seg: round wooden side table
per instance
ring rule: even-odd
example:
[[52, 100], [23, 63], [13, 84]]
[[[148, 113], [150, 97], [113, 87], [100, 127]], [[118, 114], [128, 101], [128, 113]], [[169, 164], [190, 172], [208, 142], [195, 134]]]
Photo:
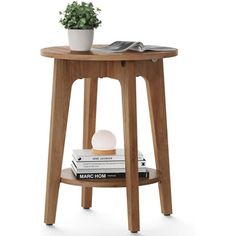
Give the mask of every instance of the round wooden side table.
[[[126, 187], [127, 191], [128, 221], [128, 227], [131, 232], [136, 232], [140, 230], [139, 217], [139, 185], [145, 185], [158, 182], [161, 206], [161, 210], [164, 215], [170, 215], [172, 211], [168, 148], [166, 114], [164, 85], [163, 62], [163, 58], [172, 57], [177, 55], [177, 50], [173, 51], [157, 52], [129, 52], [108, 54], [95, 51], [76, 53], [70, 51], [68, 47], [64, 46], [44, 48], [40, 51], [42, 56], [54, 58], [54, 68], [50, 132], [47, 179], [45, 210], [45, 224], [50, 225], [55, 223], [58, 194], [60, 183], [82, 186], [82, 207], [86, 209], [90, 208], [92, 204], [92, 187]], [[83, 148], [91, 148], [91, 137], [95, 133], [96, 117], [97, 84], [100, 77], [108, 77], [116, 79], [120, 82], [122, 94], [123, 120], [126, 178], [122, 179], [82, 180], [77, 180], [72, 173], [70, 168], [62, 170], [62, 163], [68, 114], [71, 90], [73, 82], [78, 79], [84, 78], [84, 109], [83, 132]], [[137, 141], [136, 93], [136, 76], [141, 76], [145, 79], [148, 97], [154, 149], [156, 165], [156, 169], [149, 169], [150, 174], [149, 178], [138, 178]]]

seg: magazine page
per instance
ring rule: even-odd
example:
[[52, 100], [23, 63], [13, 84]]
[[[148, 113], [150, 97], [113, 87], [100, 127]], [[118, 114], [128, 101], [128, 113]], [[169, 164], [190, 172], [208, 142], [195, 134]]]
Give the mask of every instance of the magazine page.
[[136, 46], [138, 43], [139, 42], [125, 41], [116, 41], [111, 44], [107, 46], [100, 48], [93, 48], [93, 50], [107, 52], [124, 52], [131, 49], [132, 48], [136, 48]]
[[136, 42], [133, 46], [129, 48], [129, 50], [141, 52], [143, 52], [145, 47], [142, 42]]
[[145, 45], [144, 47], [144, 51], [160, 51], [158, 52], [165, 51], [174, 51], [177, 49], [175, 48], [162, 46], [154, 45]]

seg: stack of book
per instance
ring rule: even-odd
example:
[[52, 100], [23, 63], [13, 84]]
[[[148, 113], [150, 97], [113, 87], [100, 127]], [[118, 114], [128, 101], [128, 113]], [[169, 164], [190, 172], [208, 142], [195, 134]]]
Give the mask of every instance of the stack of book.
[[[112, 155], [94, 155], [91, 149], [83, 149], [81, 150], [73, 150], [73, 155], [72, 153], [73, 159], [71, 165], [72, 170], [77, 179], [98, 179], [119, 178], [125, 178], [125, 158], [123, 149], [117, 149], [116, 154]], [[138, 167], [139, 177], [149, 178], [149, 173], [146, 167], [146, 162], [141, 152], [138, 152]]]

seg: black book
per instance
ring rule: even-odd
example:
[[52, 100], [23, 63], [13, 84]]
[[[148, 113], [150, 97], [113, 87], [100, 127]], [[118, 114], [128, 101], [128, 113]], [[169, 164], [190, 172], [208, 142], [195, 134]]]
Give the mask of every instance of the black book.
[[[82, 173], [84, 174], [76, 174], [76, 178], [79, 179], [103, 179], [120, 178], [125, 178], [125, 173], [92, 173], [86, 174]], [[148, 178], [148, 174], [149, 174], [148, 172], [144, 173], [146, 172], [141, 172], [140, 174], [139, 172], [139, 177]]]

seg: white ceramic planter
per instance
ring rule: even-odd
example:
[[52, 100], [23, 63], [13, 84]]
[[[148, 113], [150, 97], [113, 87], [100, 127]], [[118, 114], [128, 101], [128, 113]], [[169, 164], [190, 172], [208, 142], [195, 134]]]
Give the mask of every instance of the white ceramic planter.
[[88, 51], [91, 49], [93, 41], [94, 30], [93, 29], [89, 30], [70, 29], [69, 29], [68, 30], [68, 36], [70, 49], [73, 51]]

